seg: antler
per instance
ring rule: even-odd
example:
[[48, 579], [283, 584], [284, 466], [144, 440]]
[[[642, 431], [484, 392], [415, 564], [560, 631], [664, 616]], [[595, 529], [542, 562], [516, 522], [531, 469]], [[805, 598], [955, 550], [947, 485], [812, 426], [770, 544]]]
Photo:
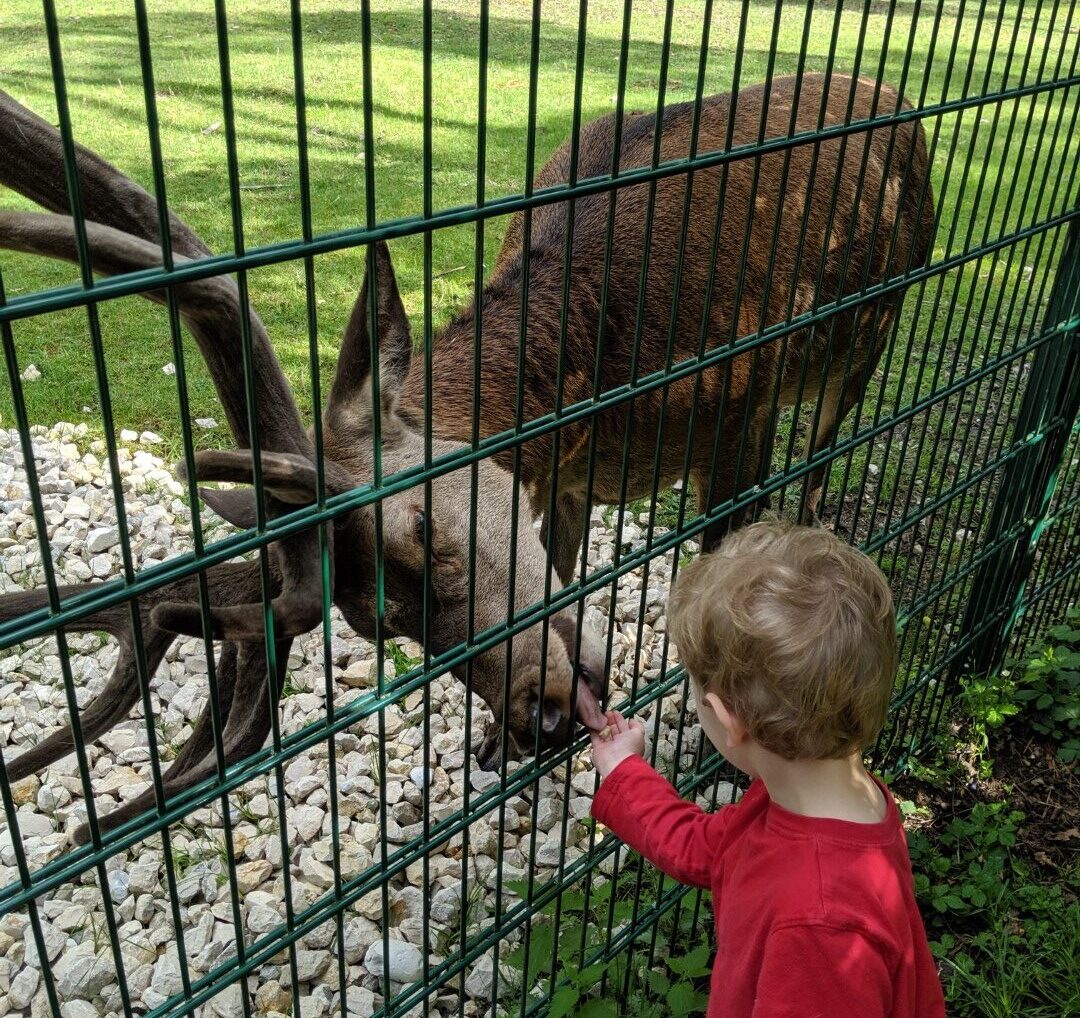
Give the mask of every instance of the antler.
[[[231, 763], [261, 746], [270, 727], [261, 573], [256, 563], [226, 563], [207, 570], [210, 633], [225, 643], [217, 666], [226, 763]], [[0, 247], [77, 262], [78, 257], [59, 132], [0, 90], [0, 181], [53, 213], [0, 212]], [[174, 284], [172, 289], [181, 317], [196, 340], [209, 370], [239, 450], [198, 453], [192, 468], [197, 479], [252, 483], [254, 470], [242, 362], [242, 303], [237, 285], [228, 275]], [[267, 515], [271, 519], [317, 499], [312, 447], [262, 321], [249, 309], [251, 360]], [[161, 266], [159, 207], [151, 195], [93, 152], [76, 145], [76, 162], [92, 269], [108, 275]], [[278, 662], [286, 661], [292, 638], [315, 627], [322, 618], [322, 585], [318, 533], [310, 528], [270, 545], [271, 599]], [[106, 630], [120, 642], [120, 655], [106, 688], [82, 713], [82, 737], [91, 742], [124, 717], [139, 698], [136, 668], [128, 611], [118, 606], [68, 624], [68, 628]], [[176, 634], [202, 635], [197, 580], [192, 576], [139, 597], [148, 666], [155, 670]], [[208, 704], [192, 735], [165, 778], [167, 797], [209, 776], [216, 767]], [[72, 750], [73, 735], [69, 726], [15, 759], [7, 768], [14, 781], [44, 767]], [[202, 491], [207, 503], [233, 522], [254, 525], [254, 493], [249, 490]], [[172, 212], [168, 224], [176, 264], [211, 254], [207, 246]], [[39, 591], [0, 598], [0, 621], [45, 606], [46, 593]], [[150, 791], [102, 819], [106, 830], [153, 804]], [[326, 491], [332, 495], [353, 487], [346, 473], [329, 462], [325, 466]], [[163, 304], [164, 291], [148, 291], [144, 296]], [[61, 587], [61, 599], [80, 591], [82, 587]], [[274, 700], [281, 694], [282, 674], [275, 677]], [[86, 827], [75, 833], [77, 840], [85, 840]]]

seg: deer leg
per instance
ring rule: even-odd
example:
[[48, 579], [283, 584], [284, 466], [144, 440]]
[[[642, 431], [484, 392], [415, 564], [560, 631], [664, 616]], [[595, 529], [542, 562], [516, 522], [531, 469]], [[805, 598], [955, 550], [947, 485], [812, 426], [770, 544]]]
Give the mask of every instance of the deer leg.
[[[806, 453], [807, 459], [829, 446], [837, 433], [840, 415], [839, 408], [844, 397], [842, 380], [836, 379], [828, 382], [817, 413], [816, 434], [808, 435]], [[818, 522], [818, 512], [823, 496], [823, 487], [827, 467], [820, 465], [812, 470], [806, 480], [799, 508], [799, 523], [812, 526]]]
[[[771, 408], [764, 408], [758, 411], [747, 435], [748, 448], [745, 455], [743, 467], [743, 478], [740, 484], [740, 492], [752, 486], [762, 486], [772, 472], [772, 452], [776, 431], [776, 415]], [[757, 519], [763, 514], [770, 512], [772, 507], [772, 498], [767, 494], [762, 494], [753, 505], [745, 509], [745, 514]]]
[[551, 520], [546, 512], [541, 525], [541, 539], [545, 547], [552, 549], [552, 563], [562, 583], [569, 584], [577, 575], [580, 564], [580, 557], [585, 538], [585, 500], [576, 494], [561, 494], [556, 498], [554, 515]]
[[[694, 470], [692, 479], [697, 492], [699, 513], [703, 514], [750, 491], [762, 482], [770, 463], [771, 437], [773, 433], [768, 407], [750, 411], [751, 419], [745, 427], [746, 443], [742, 444], [744, 427], [741, 418], [732, 417], [738, 424], [720, 436], [716, 464], [701, 464]], [[771, 499], [762, 495], [755, 503], [740, 508], [708, 525], [702, 537], [702, 553], [711, 551], [731, 532], [738, 529], [769, 508]]]
[[[840, 427], [863, 393], [881, 358], [897, 309], [890, 304], [881, 311], [875, 336], [870, 337], [867, 322], [872, 320], [872, 313], [868, 311], [856, 331], [853, 342], [867, 351], [867, 357], [860, 363], [856, 354], [850, 369], [833, 376], [827, 384], [819, 412], [817, 432], [812, 447], [808, 438], [806, 456], [816, 455], [835, 443]], [[823, 509], [823, 490], [829, 471], [829, 464], [821, 464], [813, 469], [808, 476], [799, 515], [800, 523], [811, 524], [817, 522], [819, 512]]]

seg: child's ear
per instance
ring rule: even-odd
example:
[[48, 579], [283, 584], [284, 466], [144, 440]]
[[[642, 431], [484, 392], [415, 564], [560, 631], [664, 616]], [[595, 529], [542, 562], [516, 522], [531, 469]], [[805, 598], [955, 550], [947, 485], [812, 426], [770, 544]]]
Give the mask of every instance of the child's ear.
[[730, 746], [738, 746], [749, 740], [749, 733], [746, 727], [736, 715], [732, 713], [715, 692], [705, 692], [704, 701], [715, 714], [721, 725], [724, 729]]

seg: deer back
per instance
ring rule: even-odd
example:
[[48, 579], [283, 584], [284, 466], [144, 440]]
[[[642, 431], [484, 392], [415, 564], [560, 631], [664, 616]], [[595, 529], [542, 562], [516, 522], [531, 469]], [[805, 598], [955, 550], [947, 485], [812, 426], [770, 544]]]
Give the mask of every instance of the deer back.
[[[612, 202], [606, 191], [575, 200], [566, 341], [560, 350], [567, 201], [541, 206], [531, 213], [522, 419], [541, 417], [557, 406], [593, 398], [596, 363], [601, 393], [698, 355], [703, 331], [708, 351], [921, 265], [928, 255], [934, 220], [924, 133], [917, 120], [738, 159], [720, 166], [663, 177], [655, 184], [630, 185], [617, 191], [609, 268], [607, 238]], [[763, 85], [707, 98], [702, 103], [697, 153], [735, 149], [769, 139], [833, 127], [909, 108], [894, 89], [870, 80], [804, 75], [796, 97], [797, 78], [775, 79], [767, 95]], [[526, 215], [518, 212], [511, 221], [490, 281], [482, 294], [481, 433], [490, 435], [514, 426]], [[731, 413], [746, 411], [747, 404], [771, 398], [777, 371], [796, 376], [807, 356], [811, 375], [819, 370], [826, 351], [808, 332], [760, 348], [754, 391], [750, 392], [751, 357], [737, 357], [730, 366], [705, 371], [698, 411], [703, 432], [708, 431], [725, 385]], [[436, 344], [436, 430], [467, 441], [472, 412], [473, 304], [448, 326]], [[581, 128], [578, 179], [609, 174], [615, 140], [615, 117], [608, 115]], [[629, 114], [622, 123], [619, 171], [651, 166], [656, 122], [653, 114]], [[638, 471], [632, 463], [630, 489], [651, 487], [653, 446], [663, 389], [634, 400], [634, 432], [651, 461]], [[665, 108], [661, 124], [660, 163], [689, 157], [695, 104], [688, 102]], [[562, 429], [562, 485], [583, 479], [588, 423]], [[668, 426], [677, 434], [689, 425], [695, 381], [692, 377], [668, 386]], [[600, 458], [618, 457], [625, 433], [625, 408], [602, 413], [598, 425]], [[523, 476], [537, 489], [550, 469], [550, 442], [538, 439], [523, 448]], [[535, 180], [538, 189], [568, 182], [571, 151], [569, 141], [554, 154]], [[681, 469], [682, 449], [674, 449], [661, 473], [669, 475]], [[844, 359], [845, 329], [830, 355]], [[561, 400], [555, 384], [560, 355], [564, 366]], [[685, 215], [685, 256], [677, 258]], [[711, 257], [718, 228], [717, 260]]]

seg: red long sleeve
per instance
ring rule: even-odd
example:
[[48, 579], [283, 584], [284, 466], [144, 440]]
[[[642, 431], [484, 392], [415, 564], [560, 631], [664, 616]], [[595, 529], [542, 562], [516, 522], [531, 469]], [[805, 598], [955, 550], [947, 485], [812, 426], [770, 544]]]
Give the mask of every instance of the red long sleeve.
[[888, 808], [881, 823], [865, 824], [796, 815], [771, 802], [763, 782], [754, 781], [739, 803], [711, 814], [680, 798], [675, 788], [639, 757], [627, 759], [604, 779], [592, 805], [594, 817], [675, 880], [713, 891], [717, 945], [707, 1018], [945, 1018], [942, 991], [914, 897], [911, 868], [899, 813], [888, 790], [879, 783]]
[[[675, 788], [639, 756], [624, 759], [603, 781], [592, 805], [592, 816], [614, 832], [633, 849], [649, 860], [663, 872], [677, 881], [704, 889], [710, 889], [716, 855], [727, 820], [727, 811], [707, 813], [695, 804], [682, 799]], [[624, 796], [623, 788], [630, 788], [629, 796]]]

